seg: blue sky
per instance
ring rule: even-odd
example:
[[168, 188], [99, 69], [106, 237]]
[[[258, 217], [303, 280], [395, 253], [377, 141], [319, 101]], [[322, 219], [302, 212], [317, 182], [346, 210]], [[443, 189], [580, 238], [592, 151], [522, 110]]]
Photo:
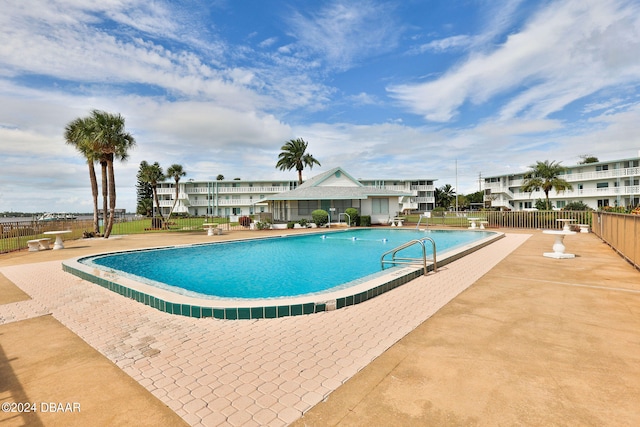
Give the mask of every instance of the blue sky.
[[523, 171], [538, 160], [554, 160], [572, 166], [586, 153], [607, 161], [640, 155], [640, 2], [625, 0], [507, 1], [494, 0], [300, 1], [217, 1], [28, 0], [2, 2], [0, 30], [0, 211], [92, 211], [86, 164], [62, 139], [65, 124], [96, 109], [122, 114], [137, 143], [126, 163], [116, 165], [118, 207], [135, 210], [135, 177], [140, 161], [183, 164], [188, 179], [207, 180], [222, 174], [229, 179], [295, 179], [297, 174], [274, 169], [280, 147], [289, 139], [301, 137], [309, 142], [309, 151], [323, 165], [304, 172], [306, 178], [340, 165], [357, 178], [433, 178], [438, 186], [457, 183], [460, 194], [478, 191], [478, 177]]

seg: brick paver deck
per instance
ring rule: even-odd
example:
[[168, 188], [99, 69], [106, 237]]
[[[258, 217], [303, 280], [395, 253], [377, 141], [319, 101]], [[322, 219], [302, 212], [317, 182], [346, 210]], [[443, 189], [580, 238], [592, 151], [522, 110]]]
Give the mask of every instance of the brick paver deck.
[[33, 298], [0, 306], [0, 325], [50, 313], [64, 325], [116, 364], [190, 424], [196, 426], [283, 426], [293, 422], [390, 347], [476, 281], [528, 238], [528, 234], [508, 234], [504, 238], [439, 270], [364, 303], [331, 312], [276, 319], [231, 321], [189, 318], [160, 312], [63, 272], [59, 260], [3, 267], [0, 272]]

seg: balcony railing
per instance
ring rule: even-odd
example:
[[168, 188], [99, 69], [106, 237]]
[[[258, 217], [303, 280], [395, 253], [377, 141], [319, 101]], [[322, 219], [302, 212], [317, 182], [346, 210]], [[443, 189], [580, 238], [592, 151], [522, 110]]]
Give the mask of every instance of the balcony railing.
[[[626, 177], [631, 178], [640, 176], [640, 167], [633, 167], [629, 168], [621, 168], [602, 171], [597, 171], [574, 173], [560, 175], [559, 177], [570, 183], [585, 181], [590, 181], [602, 179], [622, 178]], [[508, 181], [508, 187], [519, 187], [524, 183], [524, 179], [512, 179]]]
[[[247, 187], [217, 187], [217, 189], [214, 187], [195, 187], [187, 186], [184, 190], [184, 194], [252, 194], [273, 194], [291, 190], [286, 186]], [[175, 194], [175, 189], [173, 188], [157, 188], [157, 194]]]

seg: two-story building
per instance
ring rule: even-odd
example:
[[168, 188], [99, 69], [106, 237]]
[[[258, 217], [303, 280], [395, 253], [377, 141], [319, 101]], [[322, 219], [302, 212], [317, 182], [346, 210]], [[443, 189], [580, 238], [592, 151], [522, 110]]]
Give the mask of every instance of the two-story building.
[[[594, 209], [611, 206], [634, 207], [640, 205], [640, 157], [566, 166], [567, 170], [559, 177], [570, 183], [573, 189], [559, 192], [554, 189], [549, 193], [549, 198], [554, 209], [561, 209], [568, 204], [574, 202], [581, 202]], [[545, 200], [545, 195], [543, 191], [525, 192], [521, 189], [526, 171], [521, 173], [491, 176], [486, 176], [484, 180], [484, 195], [485, 207], [513, 210], [522, 210], [533, 209], [538, 199]]]
[[[252, 180], [226, 180], [204, 181], [187, 180], [178, 184], [178, 199], [174, 213], [187, 213], [193, 216], [218, 216], [225, 217], [256, 214], [264, 212], [270, 212], [270, 205], [265, 201], [272, 196], [298, 188], [298, 182], [294, 180]], [[417, 179], [356, 179], [362, 186], [366, 188], [396, 192], [409, 195], [401, 198], [399, 210], [404, 212], [413, 211], [425, 211], [432, 210], [435, 204], [435, 194], [434, 179], [421, 178]], [[175, 193], [175, 183], [169, 181], [158, 184], [157, 189], [162, 215], [168, 215], [174, 203]]]

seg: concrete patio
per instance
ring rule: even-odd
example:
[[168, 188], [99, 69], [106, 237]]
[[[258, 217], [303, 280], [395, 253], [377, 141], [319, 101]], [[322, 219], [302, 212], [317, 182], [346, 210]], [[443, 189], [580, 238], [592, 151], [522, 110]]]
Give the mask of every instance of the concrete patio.
[[[336, 311], [296, 317], [253, 321], [228, 321], [189, 318], [162, 313], [62, 272], [59, 261], [80, 255], [114, 250], [257, 236], [259, 232], [241, 232], [209, 237], [201, 233], [129, 236], [65, 242], [66, 250], [0, 254], [0, 403], [27, 402], [37, 403], [37, 413], [0, 412], [2, 425], [235, 425], [312, 426], [345, 425], [640, 425], [640, 274], [591, 233], [566, 237], [567, 250], [578, 255], [575, 259], [559, 260], [542, 257], [553, 241], [539, 230], [504, 230], [506, 238], [428, 275], [364, 303]], [[52, 412], [46, 403], [78, 403], [81, 411]]]

